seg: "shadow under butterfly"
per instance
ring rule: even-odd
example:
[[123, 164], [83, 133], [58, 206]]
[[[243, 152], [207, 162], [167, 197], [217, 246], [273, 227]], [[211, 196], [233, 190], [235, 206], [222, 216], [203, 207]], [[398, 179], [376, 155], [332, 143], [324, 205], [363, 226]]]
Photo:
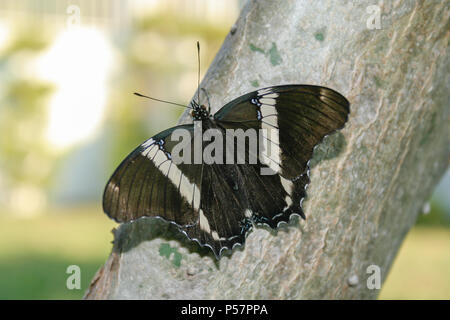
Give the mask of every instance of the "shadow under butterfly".
[[[127, 156], [117, 168], [106, 185], [103, 198], [103, 210], [109, 217], [119, 222], [130, 222], [142, 217], [158, 217], [173, 224], [190, 239], [211, 248], [218, 260], [224, 249], [232, 249], [235, 245], [244, 244], [247, 233], [257, 224], [265, 224], [276, 230], [281, 222], [288, 222], [294, 213], [305, 218], [302, 208], [302, 202], [306, 195], [306, 188], [309, 181], [309, 163], [316, 145], [326, 136], [343, 127], [348, 119], [350, 103], [340, 93], [328, 88], [310, 85], [280, 85], [261, 89], [244, 95], [228, 103], [212, 116], [209, 108], [194, 100], [190, 106], [193, 123], [172, 127], [148, 139]], [[222, 135], [223, 139], [213, 138], [216, 145], [222, 145], [225, 152], [219, 155], [212, 153], [216, 161], [193, 161], [196, 151], [202, 154], [211, 144], [213, 139], [200, 140], [200, 148], [195, 132], [205, 134], [210, 128]], [[258, 132], [257, 153], [252, 155], [250, 138], [245, 140], [244, 155], [238, 160], [241, 143], [235, 138], [230, 145], [226, 143], [227, 132], [239, 129]], [[192, 161], [182, 162], [175, 159], [173, 154], [180, 142], [172, 134], [180, 129], [188, 134], [188, 148], [181, 152], [182, 157], [187, 149]], [[229, 150], [235, 153], [227, 160], [226, 155]]]

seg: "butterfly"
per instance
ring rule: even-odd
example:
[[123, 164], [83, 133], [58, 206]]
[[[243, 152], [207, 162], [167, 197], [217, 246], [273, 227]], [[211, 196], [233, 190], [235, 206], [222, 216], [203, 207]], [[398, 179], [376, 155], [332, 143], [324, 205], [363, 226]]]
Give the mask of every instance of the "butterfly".
[[[288, 222], [293, 214], [305, 218], [302, 205], [309, 179], [309, 163], [316, 145], [326, 136], [343, 127], [348, 119], [350, 105], [346, 98], [334, 90], [319, 86], [294, 84], [267, 87], [243, 95], [226, 104], [212, 116], [209, 108], [195, 100], [190, 104], [192, 123], [175, 126], [159, 133], [144, 142], [128, 155], [117, 168], [107, 183], [103, 198], [103, 209], [108, 216], [118, 222], [129, 222], [144, 217], [158, 217], [173, 224], [190, 239], [210, 248], [219, 260], [223, 251], [244, 244], [247, 233], [256, 225], [263, 224], [275, 229], [283, 222]], [[182, 133], [184, 137], [184, 148], [180, 148], [180, 136], [175, 137], [175, 133]], [[244, 138], [240, 140], [237, 134], [228, 140], [231, 132], [244, 134]], [[204, 157], [199, 161], [191, 160], [199, 153]], [[249, 133], [254, 131], [258, 139], [252, 141]], [[215, 133], [205, 138], [207, 131]]]

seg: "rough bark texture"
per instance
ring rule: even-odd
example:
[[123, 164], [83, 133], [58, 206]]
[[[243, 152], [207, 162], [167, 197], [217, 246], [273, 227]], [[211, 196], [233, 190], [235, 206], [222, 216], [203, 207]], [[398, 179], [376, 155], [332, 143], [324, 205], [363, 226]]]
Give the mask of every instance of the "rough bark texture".
[[259, 87], [293, 83], [324, 85], [338, 90], [351, 101], [351, 114], [345, 129], [327, 138], [315, 151], [310, 174], [311, 181], [304, 207], [307, 217], [306, 221], [294, 219], [276, 232], [263, 228], [256, 229], [248, 237], [244, 248], [237, 248], [217, 262], [208, 250], [188, 241], [172, 227], [158, 220], [145, 218], [135, 223], [122, 225], [116, 230], [113, 252], [104, 267], [100, 269], [85, 297], [91, 299], [132, 298], [153, 299], [162, 298], [225, 299], [353, 299], [376, 298], [379, 291], [367, 289], [367, 266], [379, 265], [383, 281], [403, 240], [448, 165], [449, 147], [449, 64], [447, 51], [449, 35], [449, 4], [445, 1], [378, 1], [381, 12], [381, 29], [369, 29], [366, 24], [371, 14], [366, 10], [374, 1], [268, 1], [251, 1], [246, 4], [201, 85], [208, 90], [214, 112], [233, 98]]

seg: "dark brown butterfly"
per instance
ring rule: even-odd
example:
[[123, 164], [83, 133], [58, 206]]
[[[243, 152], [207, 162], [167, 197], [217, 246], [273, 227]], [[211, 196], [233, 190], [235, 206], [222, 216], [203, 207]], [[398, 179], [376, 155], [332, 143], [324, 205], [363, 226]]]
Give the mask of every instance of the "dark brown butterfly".
[[[133, 221], [141, 217], [158, 217], [174, 224], [191, 239], [197, 241], [200, 245], [210, 247], [218, 259], [224, 249], [244, 243], [247, 232], [256, 224], [266, 224], [275, 229], [282, 222], [288, 222], [294, 213], [304, 218], [302, 201], [306, 195], [305, 188], [309, 182], [308, 167], [315, 146], [326, 136], [345, 125], [349, 112], [349, 103], [340, 93], [328, 88], [309, 85], [283, 85], [261, 89], [244, 95], [228, 103], [212, 116], [208, 108], [196, 101], [191, 102], [193, 124], [180, 125], [168, 129], [147, 140], [126, 157], [113, 174], [106, 186], [103, 199], [103, 207], [106, 214], [119, 222]], [[211, 144], [213, 139], [195, 144], [197, 126], [202, 135], [212, 128], [224, 138], [214, 136], [215, 146], [222, 146], [228, 151], [233, 148], [234, 152], [228, 160], [225, 155], [210, 152], [210, 157], [215, 158], [215, 163], [209, 160], [180, 162], [174, 159], [175, 152], [184, 157], [191, 153], [191, 160], [196, 151], [204, 152]], [[269, 129], [270, 133], [257, 140], [257, 151], [252, 154], [249, 150], [253, 144], [247, 135], [244, 140], [233, 139], [231, 144], [225, 144], [227, 132], [240, 130], [245, 133], [253, 130], [260, 133]], [[173, 138], [173, 133], [183, 130], [190, 140], [183, 152], [179, 152], [179, 140]], [[237, 151], [243, 145], [245, 152], [239, 163]]]

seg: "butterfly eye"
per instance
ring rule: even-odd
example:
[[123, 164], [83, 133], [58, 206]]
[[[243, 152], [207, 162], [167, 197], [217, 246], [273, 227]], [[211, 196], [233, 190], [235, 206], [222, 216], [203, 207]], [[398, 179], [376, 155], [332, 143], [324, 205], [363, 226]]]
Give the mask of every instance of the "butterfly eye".
[[193, 117], [194, 117], [194, 110], [191, 110], [190, 112], [190, 116]]
[[201, 105], [201, 109], [206, 110], [206, 106], [205, 105]]

